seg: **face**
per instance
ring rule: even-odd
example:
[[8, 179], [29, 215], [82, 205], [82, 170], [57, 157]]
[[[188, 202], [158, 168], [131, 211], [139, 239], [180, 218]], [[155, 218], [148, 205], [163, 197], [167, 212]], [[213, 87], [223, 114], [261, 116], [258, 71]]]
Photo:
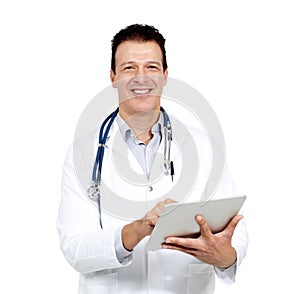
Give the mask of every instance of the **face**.
[[152, 110], [158, 111], [160, 107], [160, 98], [163, 87], [166, 82], [168, 73], [167, 70], [163, 71], [162, 60], [162, 53], [158, 44], [153, 41], [147, 42], [125, 41], [118, 46], [115, 56], [115, 64], [116, 62], [115, 74], [111, 71], [110, 75], [113, 87], [118, 88], [120, 113], [125, 118], [126, 118], [139, 112], [154, 111]]

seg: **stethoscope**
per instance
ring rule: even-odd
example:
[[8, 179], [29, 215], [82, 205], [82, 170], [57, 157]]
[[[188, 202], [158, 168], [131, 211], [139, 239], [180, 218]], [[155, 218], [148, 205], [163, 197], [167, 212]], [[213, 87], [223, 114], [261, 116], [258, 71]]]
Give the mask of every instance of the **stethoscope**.
[[[99, 215], [101, 229], [102, 227], [101, 211], [100, 198], [100, 188], [102, 167], [105, 148], [106, 140], [107, 142], [109, 132], [114, 121], [119, 111], [119, 107], [116, 110], [106, 117], [100, 128], [99, 137], [98, 148], [92, 174], [92, 183], [88, 190], [88, 197], [92, 200], [98, 202]], [[168, 115], [164, 109], [161, 106], [160, 109], [163, 115], [163, 119], [164, 125], [163, 124], [164, 132], [164, 171], [165, 175], [170, 175], [173, 182], [174, 170], [174, 166], [173, 161], [170, 160], [170, 155], [172, 136], [172, 129], [170, 120]]]

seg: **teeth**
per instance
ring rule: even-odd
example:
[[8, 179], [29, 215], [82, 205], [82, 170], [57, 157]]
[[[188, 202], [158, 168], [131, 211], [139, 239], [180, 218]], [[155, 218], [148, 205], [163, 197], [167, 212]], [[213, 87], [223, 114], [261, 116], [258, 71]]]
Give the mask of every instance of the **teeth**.
[[135, 89], [132, 91], [136, 94], [145, 94], [151, 91], [148, 89]]

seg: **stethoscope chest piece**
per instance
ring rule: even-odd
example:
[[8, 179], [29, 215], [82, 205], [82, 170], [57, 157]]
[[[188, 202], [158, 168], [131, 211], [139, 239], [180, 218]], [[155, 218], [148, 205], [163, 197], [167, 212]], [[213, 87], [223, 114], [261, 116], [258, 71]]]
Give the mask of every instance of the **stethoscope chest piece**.
[[92, 182], [92, 183], [87, 192], [88, 194], [88, 196], [91, 200], [96, 201], [100, 199], [100, 182]]

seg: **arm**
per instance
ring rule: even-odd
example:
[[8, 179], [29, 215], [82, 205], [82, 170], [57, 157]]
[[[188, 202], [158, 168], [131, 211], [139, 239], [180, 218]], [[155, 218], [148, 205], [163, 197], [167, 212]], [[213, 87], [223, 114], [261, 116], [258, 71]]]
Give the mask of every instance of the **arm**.
[[60, 243], [62, 251], [66, 259], [75, 269], [81, 273], [86, 273], [106, 269], [121, 267], [127, 265], [131, 259], [127, 259], [125, 263], [120, 263], [116, 255], [115, 248], [115, 234], [116, 230], [107, 229], [101, 230], [99, 223], [99, 215], [97, 207], [91, 202], [82, 190], [76, 176], [73, 160], [73, 153], [71, 148], [67, 155], [64, 167], [62, 182], [61, 199], [60, 207], [57, 222], [57, 227], [60, 239]]
[[61, 248], [66, 259], [75, 269], [81, 273], [87, 273], [107, 269], [122, 267], [130, 264], [132, 259], [130, 252], [126, 255], [126, 250], [131, 251], [145, 236], [150, 235], [164, 206], [168, 203], [174, 202], [171, 200], [166, 200], [159, 203], [140, 220], [135, 221], [120, 228], [121, 224], [115, 227], [115, 229], [110, 228], [101, 230], [99, 223], [99, 213], [97, 208], [88, 198], [82, 190], [76, 176], [73, 160], [72, 148], [67, 155], [64, 167], [62, 182], [61, 200], [57, 223], [57, 227], [60, 239]]
[[[218, 234], [213, 235], [211, 232], [205, 229], [207, 225], [204, 218], [197, 218], [196, 220], [201, 229], [201, 232], [206, 230], [207, 234], [201, 235], [203, 238], [198, 240], [192, 239], [175, 238], [167, 239], [171, 244], [167, 244], [163, 247], [183, 251], [187, 249], [185, 252], [188, 254], [193, 255], [201, 261], [214, 265], [215, 271], [218, 277], [229, 283], [233, 282], [235, 279], [236, 272], [246, 254], [248, 242], [248, 236], [245, 219], [241, 216], [236, 216], [224, 231]], [[235, 186], [226, 164], [220, 183], [216, 192], [213, 198], [224, 198], [224, 196], [236, 195], [240, 195]], [[184, 241], [191, 242], [188, 246]], [[190, 248], [181, 248], [180, 246], [187, 247], [192, 247]], [[172, 244], [174, 240], [177, 244]], [[214, 250], [217, 246], [218, 250]], [[220, 251], [224, 251], [225, 255]]]

